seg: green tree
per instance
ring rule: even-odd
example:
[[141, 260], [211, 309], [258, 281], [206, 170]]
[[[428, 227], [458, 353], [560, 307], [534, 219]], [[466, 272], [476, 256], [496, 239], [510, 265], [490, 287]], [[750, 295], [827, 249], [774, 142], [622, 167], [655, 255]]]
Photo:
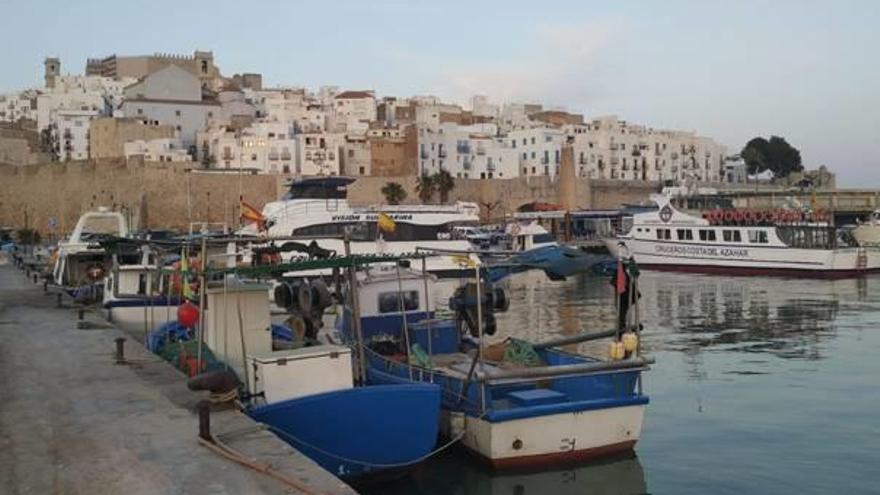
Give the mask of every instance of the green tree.
[[431, 177], [439, 194], [441, 203], [445, 203], [448, 202], [449, 194], [455, 187], [455, 180], [448, 171], [442, 169]]
[[407, 198], [407, 194], [402, 185], [396, 182], [388, 182], [382, 187], [381, 192], [384, 195], [386, 202], [392, 205], [396, 205]]
[[433, 198], [434, 194], [436, 191], [436, 185], [433, 177], [426, 174], [421, 176], [417, 179], [416, 190], [421, 203], [429, 203]]
[[776, 177], [784, 177], [795, 171], [802, 171], [803, 167], [800, 152], [789, 144], [784, 138], [777, 136], [771, 136], [769, 140], [762, 137], [756, 137], [749, 141], [743, 149], [740, 154], [745, 163], [750, 174], [756, 174], [770, 169]]

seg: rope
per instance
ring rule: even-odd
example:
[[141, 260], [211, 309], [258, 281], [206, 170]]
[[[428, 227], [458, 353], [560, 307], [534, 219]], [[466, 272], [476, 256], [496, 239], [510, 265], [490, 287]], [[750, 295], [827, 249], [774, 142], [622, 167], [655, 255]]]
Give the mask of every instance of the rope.
[[212, 434], [211, 441], [200, 437], [198, 439], [199, 443], [220, 455], [239, 464], [276, 479], [293, 488], [310, 495], [323, 495], [322, 492], [317, 491], [308, 486], [303, 480], [289, 476], [276, 470], [268, 463], [262, 463], [254, 459], [249, 459], [243, 454], [233, 449]]
[[238, 391], [235, 389], [222, 393], [210, 393], [208, 400], [214, 403], [222, 403], [229, 402], [237, 398]]

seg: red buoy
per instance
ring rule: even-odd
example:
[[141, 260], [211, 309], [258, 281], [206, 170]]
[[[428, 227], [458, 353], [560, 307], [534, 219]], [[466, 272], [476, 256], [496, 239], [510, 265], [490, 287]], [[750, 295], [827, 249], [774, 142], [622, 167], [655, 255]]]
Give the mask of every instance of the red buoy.
[[179, 306], [177, 312], [177, 317], [178, 323], [187, 328], [193, 328], [199, 319], [199, 311], [197, 306], [187, 301]]

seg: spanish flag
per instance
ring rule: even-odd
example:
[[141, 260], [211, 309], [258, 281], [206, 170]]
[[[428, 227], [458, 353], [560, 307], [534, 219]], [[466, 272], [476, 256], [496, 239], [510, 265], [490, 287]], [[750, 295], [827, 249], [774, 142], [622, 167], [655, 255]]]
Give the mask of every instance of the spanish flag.
[[377, 221], [377, 225], [379, 230], [385, 232], [392, 233], [395, 231], [396, 225], [395, 221], [391, 217], [384, 213], [379, 213]]
[[242, 199], [240, 203], [240, 218], [244, 221], [256, 222], [260, 231], [265, 229], [266, 219], [256, 208], [246, 202]]

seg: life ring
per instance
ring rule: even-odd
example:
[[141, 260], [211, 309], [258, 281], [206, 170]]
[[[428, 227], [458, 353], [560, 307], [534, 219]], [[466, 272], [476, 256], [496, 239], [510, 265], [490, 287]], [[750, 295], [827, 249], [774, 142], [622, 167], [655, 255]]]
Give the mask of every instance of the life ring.
[[730, 222], [734, 220], [735, 214], [734, 210], [725, 210], [723, 214], [723, 218], [725, 222]]
[[754, 210], [747, 210], [746, 213], [746, 217], [749, 223], [752, 224], [756, 223], [757, 221], [758, 212]]
[[737, 210], [734, 214], [734, 218], [737, 223], [741, 223], [743, 221], [744, 217], [745, 216], [743, 211]]

